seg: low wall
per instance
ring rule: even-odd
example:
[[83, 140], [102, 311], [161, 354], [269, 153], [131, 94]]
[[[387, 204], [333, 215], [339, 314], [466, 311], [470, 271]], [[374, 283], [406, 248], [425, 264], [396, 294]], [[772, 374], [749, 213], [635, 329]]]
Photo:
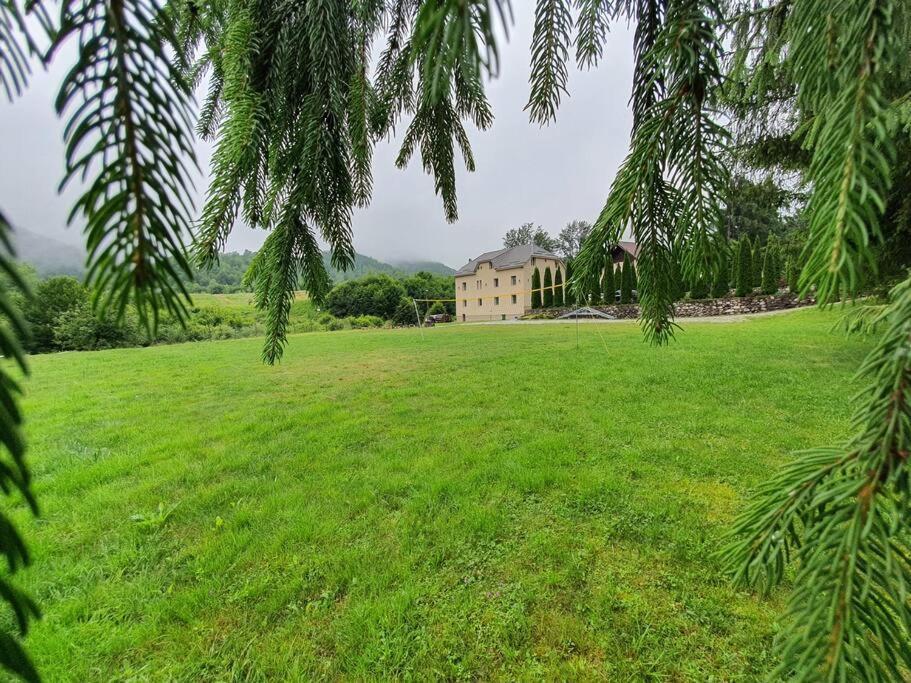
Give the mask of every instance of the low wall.
[[[745, 314], [794, 308], [814, 304], [813, 299], [801, 299], [788, 293], [773, 295], [751, 295], [743, 297], [728, 297], [716, 299], [694, 300], [684, 300], [675, 304], [675, 316], [680, 318], [693, 317], [704, 317]], [[638, 304], [614, 304], [612, 305], [597, 305], [591, 307], [619, 319], [636, 319], [639, 314]], [[554, 318], [579, 307], [579, 306], [531, 310], [525, 317]]]

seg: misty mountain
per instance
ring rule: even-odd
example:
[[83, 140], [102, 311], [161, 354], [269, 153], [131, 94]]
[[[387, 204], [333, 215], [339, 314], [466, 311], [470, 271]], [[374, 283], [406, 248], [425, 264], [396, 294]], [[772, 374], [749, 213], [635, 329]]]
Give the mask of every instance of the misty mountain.
[[442, 263], [433, 261], [392, 261], [393, 267], [409, 274], [423, 271], [441, 275], [454, 275], [457, 270]]
[[[80, 276], [84, 274], [85, 252], [80, 247], [22, 229], [17, 229], [14, 234], [14, 242], [19, 260], [32, 265], [41, 277], [56, 275], [69, 275]], [[329, 252], [323, 252], [323, 261], [334, 283], [371, 274], [384, 273], [393, 276], [402, 276], [424, 271], [442, 275], [452, 275], [456, 271], [442, 263], [430, 261], [418, 261], [390, 264], [362, 254], [356, 254], [354, 266], [346, 272], [332, 267]], [[247, 251], [241, 254], [233, 253], [223, 254], [218, 265], [210, 270], [199, 271], [195, 279], [201, 288], [217, 283], [227, 286], [240, 286], [240, 280], [255, 252]]]
[[77, 246], [16, 227], [12, 234], [13, 242], [18, 260], [32, 265], [41, 277], [56, 275], [67, 275], [80, 276], [84, 273], [85, 253], [83, 249]]

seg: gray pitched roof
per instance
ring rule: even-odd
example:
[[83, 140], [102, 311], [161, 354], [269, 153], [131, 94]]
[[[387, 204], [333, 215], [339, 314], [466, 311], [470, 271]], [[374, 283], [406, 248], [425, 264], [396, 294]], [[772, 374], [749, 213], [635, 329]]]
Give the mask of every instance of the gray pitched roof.
[[526, 244], [510, 248], [506, 248], [494, 251], [486, 252], [468, 262], [456, 272], [456, 276], [470, 275], [475, 273], [480, 263], [489, 261], [495, 270], [502, 270], [524, 266], [533, 256], [563, 261], [562, 257], [555, 255], [534, 244]]

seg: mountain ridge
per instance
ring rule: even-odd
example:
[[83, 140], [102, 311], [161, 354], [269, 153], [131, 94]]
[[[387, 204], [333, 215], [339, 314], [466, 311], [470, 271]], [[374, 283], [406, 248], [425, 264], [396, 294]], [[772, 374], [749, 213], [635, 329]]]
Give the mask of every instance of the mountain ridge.
[[[78, 246], [23, 229], [17, 229], [13, 234], [13, 242], [16, 248], [18, 260], [33, 266], [40, 276], [66, 275], [81, 276], [85, 271], [85, 251]], [[452, 275], [457, 271], [443, 263], [427, 260], [403, 260], [390, 263], [359, 253], [355, 253], [355, 261], [351, 269], [342, 271], [332, 266], [329, 252], [323, 251], [323, 260], [327, 270], [334, 282], [353, 279], [370, 274], [388, 274], [392, 276], [407, 276], [423, 270], [440, 275]], [[238, 259], [247, 262], [257, 252], [247, 250], [243, 252], [227, 252], [221, 255], [224, 260]]]

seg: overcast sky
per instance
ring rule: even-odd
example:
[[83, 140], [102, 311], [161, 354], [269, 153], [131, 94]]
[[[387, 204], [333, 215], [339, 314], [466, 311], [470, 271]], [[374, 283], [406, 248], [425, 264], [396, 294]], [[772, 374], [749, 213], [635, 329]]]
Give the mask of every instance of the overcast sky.
[[[457, 267], [479, 253], [500, 247], [503, 234], [510, 228], [533, 220], [555, 235], [571, 219], [593, 220], [600, 210], [613, 177], [627, 150], [631, 117], [628, 106], [632, 67], [631, 31], [618, 24], [610, 36], [601, 65], [591, 72], [571, 70], [569, 86], [571, 96], [563, 101], [556, 123], [544, 128], [530, 123], [523, 108], [528, 96], [529, 50], [533, 21], [531, 3], [515, 3], [515, 23], [508, 43], [501, 47], [501, 74], [487, 86], [496, 121], [488, 132], [470, 131], [477, 168], [476, 173], [458, 173], [459, 222], [450, 225], [445, 221], [441, 201], [434, 193], [432, 178], [424, 174], [417, 154], [405, 171], [394, 166], [399, 140], [379, 144], [374, 157], [374, 192], [371, 207], [356, 213], [353, 225], [356, 250], [383, 260], [435, 260]], [[53, 113], [53, 99], [64, 68], [61, 63], [49, 72], [35, 74], [28, 93], [13, 104], [0, 103], [0, 147], [5, 155], [0, 166], [0, 204], [15, 225], [73, 243], [82, 239], [76, 227], [65, 229], [66, 217], [78, 187], [60, 196], [56, 192], [63, 170], [62, 126]], [[265, 233], [238, 226], [228, 243], [228, 250], [257, 249]], [[209, 147], [199, 143], [201, 167], [208, 168]], [[199, 208], [206, 181], [199, 182]]]

